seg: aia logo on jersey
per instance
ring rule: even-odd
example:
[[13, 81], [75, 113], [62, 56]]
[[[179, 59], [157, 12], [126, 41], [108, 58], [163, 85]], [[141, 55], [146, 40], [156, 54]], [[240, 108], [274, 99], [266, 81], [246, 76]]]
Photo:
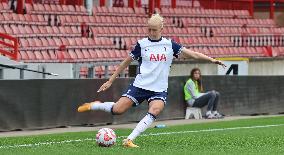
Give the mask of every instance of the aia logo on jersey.
[[150, 61], [166, 61], [166, 55], [164, 54], [150, 54]]

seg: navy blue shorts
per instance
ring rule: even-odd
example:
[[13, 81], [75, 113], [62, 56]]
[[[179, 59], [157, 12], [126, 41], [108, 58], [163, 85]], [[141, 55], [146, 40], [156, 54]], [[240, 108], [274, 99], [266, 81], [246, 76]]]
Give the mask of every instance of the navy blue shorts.
[[135, 104], [133, 105], [136, 106], [143, 102], [145, 100], [149, 101], [148, 102], [148, 105], [151, 101], [156, 100], [162, 100], [166, 105], [167, 97], [167, 93], [166, 91], [162, 92], [156, 92], [148, 90], [147, 90], [133, 86], [133, 84], [131, 84], [127, 90], [122, 96], [122, 97], [126, 97], [130, 98]]

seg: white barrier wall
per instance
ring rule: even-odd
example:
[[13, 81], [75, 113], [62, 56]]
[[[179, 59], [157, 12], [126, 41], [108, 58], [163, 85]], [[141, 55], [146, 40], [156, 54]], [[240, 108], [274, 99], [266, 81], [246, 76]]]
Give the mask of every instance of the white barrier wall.
[[[284, 75], [284, 58], [280, 58], [274, 59], [270, 58], [262, 59], [253, 59], [249, 60], [247, 66], [246, 70], [248, 74], [246, 75]], [[182, 62], [173, 62], [171, 69], [170, 76], [186, 76], [190, 75], [191, 68], [197, 67], [201, 69], [203, 75], [225, 75], [225, 72], [229, 69], [229, 65], [223, 72], [220, 72], [221, 68], [220, 67], [218, 71], [218, 65], [206, 62], [194, 61], [186, 61]], [[59, 76], [50, 76], [46, 75], [45, 78], [48, 79], [70, 79], [74, 78], [74, 64], [70, 63], [27, 63], [23, 64], [21, 63], [3, 62], [3, 64], [12, 65], [12, 64], [17, 65], [27, 65], [29, 69], [41, 71], [43, 66], [46, 68], [45, 72], [49, 72], [59, 74]], [[20, 79], [20, 74], [19, 70], [15, 69], [3, 69], [3, 74], [4, 79]], [[40, 79], [44, 76], [41, 74], [24, 71], [24, 79]], [[241, 66], [239, 66], [239, 75], [245, 75], [241, 74]]]
[[202, 72], [202, 74], [207, 75], [216, 75], [217, 73], [217, 68], [215, 64], [204, 63], [190, 62], [191, 63], [181, 64], [172, 64], [170, 75], [171, 76], [185, 76], [190, 75], [191, 70], [196, 67], [200, 68]]
[[251, 60], [249, 63], [249, 75], [284, 75], [284, 58], [280, 59], [269, 59], [255, 60]]
[[[249, 59], [248, 64], [248, 75], [284, 75], [284, 58], [263, 58], [257, 59]], [[172, 65], [172, 69], [170, 75], [173, 76], [184, 76], [189, 75], [192, 68], [197, 67], [201, 69], [203, 75], [218, 75], [218, 69], [217, 65], [205, 62], [204, 63], [193, 61], [191, 62], [185, 62], [182, 64], [174, 64]]]
[[[74, 75], [73, 74], [73, 64], [69, 63], [26, 63], [22, 65], [27, 65], [27, 69], [35, 70], [38, 71], [42, 71], [43, 66], [45, 68], [45, 72], [48, 72], [57, 74], [60, 76], [53, 76], [45, 75], [45, 78], [48, 79], [73, 79]], [[3, 72], [3, 78], [6, 79], [20, 79], [20, 70], [18, 69], [4, 69]], [[27, 71], [24, 71], [24, 79], [41, 79], [43, 78], [43, 74], [36, 73]]]

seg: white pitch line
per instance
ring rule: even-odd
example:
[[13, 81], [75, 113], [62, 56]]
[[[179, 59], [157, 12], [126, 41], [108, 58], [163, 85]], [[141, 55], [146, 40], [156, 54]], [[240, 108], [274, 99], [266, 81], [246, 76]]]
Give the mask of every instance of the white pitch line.
[[278, 124], [274, 125], [270, 125], [256, 126], [240, 127], [223, 128], [212, 129], [196, 130], [183, 131], [175, 132], [170, 132], [154, 133], [144, 134], [140, 136], [157, 136], [161, 135], [178, 134], [191, 133], [206, 132], [223, 131], [227, 130], [231, 130], [246, 129], [261, 128], [276, 127], [280, 126], [284, 126], [284, 124]]
[[[276, 124], [272, 125], [254, 126], [239, 127], [223, 128], [210, 129], [196, 130], [191, 130], [174, 132], [170, 132], [152, 133], [139, 135], [143, 137], [154, 136], [164, 135], [177, 134], [193, 133], [206, 132], [223, 131], [230, 130], [247, 129], [264, 128], [275, 127], [284, 126], [284, 124]], [[4, 145], [0, 146], [0, 149], [11, 148], [31, 147], [32, 147], [44, 145], [61, 144], [77, 142], [90, 141], [94, 141], [97, 139], [93, 138], [85, 138], [87, 139], [83, 139], [67, 140], [60, 141], [54, 142], [56, 141], [46, 142], [42, 142], [26, 144], [8, 145]], [[117, 138], [125, 138], [128, 136], [120, 136]]]

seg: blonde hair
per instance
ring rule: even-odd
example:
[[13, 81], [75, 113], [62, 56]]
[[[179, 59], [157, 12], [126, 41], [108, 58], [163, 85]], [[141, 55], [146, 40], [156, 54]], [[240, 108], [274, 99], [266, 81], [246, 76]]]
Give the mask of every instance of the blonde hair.
[[148, 21], [148, 24], [152, 23], [153, 24], [160, 24], [162, 29], [164, 25], [164, 19], [161, 15], [157, 14], [152, 14], [152, 15]]

